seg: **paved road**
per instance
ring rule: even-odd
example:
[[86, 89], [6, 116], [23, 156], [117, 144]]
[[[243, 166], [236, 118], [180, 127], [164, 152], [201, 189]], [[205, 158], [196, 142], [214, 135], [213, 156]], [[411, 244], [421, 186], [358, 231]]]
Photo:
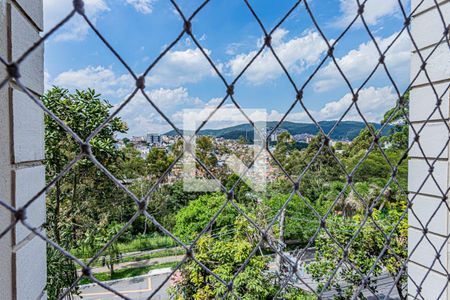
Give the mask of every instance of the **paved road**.
[[[141, 300], [147, 299], [153, 292], [155, 290], [160, 286], [170, 273], [170, 269], [162, 269], [155, 272], [151, 272], [147, 275], [125, 279], [123, 280], [110, 282], [106, 284], [123, 295], [132, 299]], [[91, 285], [80, 286], [80, 289], [82, 298], [76, 296], [75, 299], [92, 300], [108, 300], [112, 299], [116, 300], [122, 298], [98, 285], [89, 284]], [[167, 293], [167, 288], [170, 286], [168, 281], [154, 296], [152, 299], [161, 300], [170, 299]]]

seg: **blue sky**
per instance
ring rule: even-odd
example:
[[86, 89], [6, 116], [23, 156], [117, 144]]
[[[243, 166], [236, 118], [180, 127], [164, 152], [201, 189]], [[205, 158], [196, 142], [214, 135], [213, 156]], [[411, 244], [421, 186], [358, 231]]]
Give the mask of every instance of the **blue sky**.
[[[134, 83], [127, 71], [78, 15], [46, 41], [45, 57], [46, 86], [57, 85], [71, 89], [94, 88], [116, 106], [134, 90]], [[142, 73], [149, 65], [182, 30], [184, 24], [169, 0], [86, 0], [86, 14], [137, 75]], [[181, 126], [183, 109], [213, 107], [225, 94], [226, 88], [200, 51], [188, 36], [184, 35], [177, 45], [171, 49], [146, 78], [146, 91], [174, 123]], [[258, 50], [262, 42], [263, 32], [242, 0], [211, 0], [192, 21], [192, 29], [195, 36], [227, 80], [231, 82]], [[298, 86], [302, 85], [326, 55], [327, 49], [302, 2], [272, 37], [272, 45]], [[265, 50], [237, 83], [235, 89], [235, 98], [243, 108], [268, 110], [268, 120], [279, 120], [295, 99], [295, 92], [271, 53]], [[351, 103], [350, 90], [329, 58], [305, 89], [304, 98], [306, 107], [317, 120], [336, 120]], [[359, 88], [378, 62], [378, 54], [361, 22], [357, 22], [335, 47], [335, 53], [338, 63], [355, 89]], [[383, 51], [398, 34], [404, 24], [397, 0], [368, 0], [364, 16]], [[309, 4], [328, 41], [333, 42], [356, 14], [356, 0], [309, 0]], [[385, 111], [394, 105], [397, 96], [384, 71], [380, 68], [361, 90], [359, 105], [369, 121], [379, 121]], [[138, 135], [150, 132], [165, 132], [171, 128], [150, 106], [141, 95], [137, 95], [119, 115], [130, 125], [129, 135]], [[398, 37], [386, 56], [386, 63], [402, 93], [406, 87], [409, 79], [410, 42], [405, 32]], [[296, 1], [252, 0], [251, 3], [267, 30], [271, 30]], [[72, 0], [44, 0], [45, 26], [47, 30], [66, 15], [71, 7]], [[196, 0], [178, 0], [178, 4], [185, 15], [189, 15], [203, 2]], [[312, 122], [298, 105], [287, 118], [291, 121]], [[353, 108], [346, 116], [346, 120], [362, 120]], [[208, 127], [220, 127], [233, 124], [219, 119]], [[404, 2], [408, 11], [409, 3]]]

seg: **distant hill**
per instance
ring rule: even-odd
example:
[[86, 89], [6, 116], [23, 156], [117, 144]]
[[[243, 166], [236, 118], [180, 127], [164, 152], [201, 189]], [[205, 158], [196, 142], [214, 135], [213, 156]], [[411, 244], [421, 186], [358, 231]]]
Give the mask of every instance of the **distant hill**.
[[[250, 140], [253, 136], [253, 127], [249, 124], [242, 124], [220, 129], [205, 129], [200, 131], [199, 135], [205, 135], [218, 137], [222, 137], [228, 139], [239, 139], [239, 137], [247, 135]], [[354, 121], [341, 121], [331, 134], [331, 138], [335, 140], [353, 140], [358, 135], [361, 130], [365, 128], [365, 123]], [[287, 130], [291, 135], [300, 134], [309, 134], [316, 135], [319, 130], [313, 123], [298, 123], [285, 121], [277, 128]], [[337, 121], [320, 121], [319, 123], [326, 134], [333, 128]], [[271, 122], [267, 122], [266, 127], [268, 131], [273, 129], [279, 122], [273, 121]], [[377, 123], [370, 123], [377, 129], [381, 128], [381, 125]], [[176, 135], [176, 132], [173, 130], [166, 133], [166, 135]], [[383, 130], [383, 135], [385, 135], [390, 127], [388, 126]]]

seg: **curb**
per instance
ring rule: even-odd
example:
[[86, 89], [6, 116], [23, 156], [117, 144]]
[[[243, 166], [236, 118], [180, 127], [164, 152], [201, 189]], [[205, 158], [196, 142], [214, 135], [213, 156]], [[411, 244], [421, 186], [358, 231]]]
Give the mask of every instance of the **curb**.
[[146, 276], [154, 276], [158, 275], [167, 274], [172, 272], [172, 268], [163, 268], [161, 269], [157, 269], [149, 271]]

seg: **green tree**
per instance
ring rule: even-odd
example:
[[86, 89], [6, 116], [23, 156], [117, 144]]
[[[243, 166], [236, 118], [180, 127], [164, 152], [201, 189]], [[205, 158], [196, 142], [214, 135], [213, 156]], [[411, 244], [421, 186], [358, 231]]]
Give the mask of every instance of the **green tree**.
[[340, 141], [338, 141], [334, 146], [335, 149], [338, 150], [343, 150], [344, 146], [344, 144]]
[[409, 115], [409, 90], [404, 96], [401, 104], [397, 107], [392, 108], [386, 112], [382, 121], [382, 124], [388, 124], [392, 126], [389, 131], [388, 135], [382, 138], [382, 142], [390, 148], [397, 150], [401, 150], [405, 151], [408, 147], [408, 142], [409, 130], [408, 126], [407, 119]]
[[[179, 180], [169, 184], [163, 184], [151, 194], [150, 199], [148, 202], [147, 211], [152, 215], [157, 216], [158, 221], [168, 230], [172, 231], [176, 223], [176, 215], [192, 201], [204, 194], [200, 192], [193, 192], [185, 191], [183, 185], [183, 181]], [[152, 231], [157, 231], [157, 228], [144, 216], [139, 216], [130, 228], [133, 235], [140, 234], [145, 234]], [[144, 196], [153, 185], [152, 183], [147, 180], [136, 180], [130, 187], [131, 191], [137, 195]]]
[[[377, 292], [377, 277], [385, 270], [395, 279], [407, 257], [407, 219], [400, 219], [401, 210], [392, 210], [386, 215], [375, 209], [372, 216], [362, 228], [350, 245], [345, 259], [347, 263], [342, 264], [339, 272], [334, 276], [328, 289], [334, 288], [336, 292], [335, 299], [348, 299], [355, 293], [362, 281], [360, 273], [366, 274], [374, 267], [366, 287]], [[319, 290], [324, 289], [324, 282], [328, 280], [344, 257], [343, 249], [351, 240], [361, 225], [362, 217], [358, 215], [352, 218], [345, 218], [337, 216], [329, 218], [327, 228], [333, 239], [323, 231], [316, 240], [315, 245], [317, 249], [315, 261], [307, 266], [307, 270], [319, 284]], [[385, 238], [394, 228], [397, 223], [399, 223], [392, 236], [391, 247], [382, 254], [380, 261], [376, 263], [379, 256], [382, 252], [386, 242]], [[402, 299], [407, 299], [403, 292], [407, 274], [402, 274], [396, 285], [398, 292]], [[357, 298], [366, 299], [361, 292]], [[336, 240], [342, 247], [337, 245]]]
[[295, 146], [296, 142], [292, 137], [289, 132], [286, 131], [281, 133], [277, 137], [277, 141], [275, 149], [273, 154], [275, 158], [276, 158], [289, 174], [293, 174], [296, 170], [293, 170], [296, 162], [295, 158], [299, 158], [299, 151], [296, 150]]
[[181, 156], [179, 155], [183, 154], [184, 148], [184, 140], [182, 138], [178, 138], [175, 143], [171, 146], [171, 150], [173, 155], [175, 158]]
[[[226, 281], [231, 280], [240, 267], [250, 254], [253, 249], [252, 244], [242, 238], [238, 238], [222, 240], [214, 239], [209, 235], [205, 235], [198, 241], [196, 249], [196, 258], [213, 272]], [[268, 257], [255, 256], [250, 261], [245, 269], [236, 278], [233, 287], [233, 291], [242, 299], [268, 299], [276, 293], [275, 287], [271, 283], [268, 273]], [[221, 298], [227, 293], [227, 288], [213, 276], [205, 271], [195, 262], [188, 262], [181, 272], [182, 280], [176, 288], [180, 291], [176, 299], [216, 299]], [[230, 294], [228, 299], [234, 299]]]
[[[47, 194], [47, 235], [67, 250], [80, 246], [86, 235], [94, 234], [110, 215], [119, 216], [124, 210], [119, 208], [125, 199], [115, 191], [114, 184], [99, 171], [89, 159], [83, 158], [62, 178], [55, 184], [55, 188]], [[53, 87], [41, 98], [45, 106], [57, 116], [82, 139], [86, 139], [108, 116], [112, 105], [105, 101], [94, 90], [78, 91], [71, 93], [66, 89]], [[45, 115], [45, 126], [46, 176], [49, 181], [62, 172], [65, 166], [81, 151], [80, 146], [71, 136], [50, 117]], [[115, 148], [114, 134], [127, 132], [127, 125], [118, 118], [113, 118], [90, 142], [93, 155], [109, 169], [114, 172], [117, 168], [116, 163], [120, 155]], [[66, 272], [68, 267], [60, 267], [56, 260], [50, 259], [48, 265], [49, 280], [47, 286], [48, 294], [59, 294], [62, 287], [70, 285], [75, 278], [70, 276], [70, 272], [63, 276], [60, 272]], [[114, 206], [118, 206], [114, 211], [110, 208]]]
[[[349, 158], [350, 157], [366, 152], [370, 147], [373, 142], [373, 137], [372, 133], [375, 133], [376, 131], [375, 127], [372, 125], [370, 125], [370, 128], [367, 127], [361, 130], [357, 137], [352, 141], [346, 154]], [[377, 150], [376, 146], [374, 146], [375, 151]]]
[[[396, 171], [395, 175], [397, 180], [404, 190], [407, 186], [407, 160], [405, 159], [404, 150], [394, 147], [390, 147], [386, 149], [381, 149], [375, 145], [367, 156], [366, 153], [373, 141], [373, 138], [368, 128], [364, 128], [351, 144], [347, 153], [343, 160], [347, 170], [349, 173], [357, 167], [353, 175], [353, 182], [366, 182], [377, 185], [381, 188], [384, 187], [392, 175], [394, 170], [393, 167], [396, 167]], [[390, 193], [393, 189], [398, 190], [396, 183], [389, 185]], [[371, 130], [375, 130], [373, 126]]]
[[163, 175], [163, 174], [174, 160], [173, 156], [168, 155], [165, 149], [156, 147], [153, 147], [150, 151], [148, 155], [146, 160], [149, 174], [153, 179], [157, 179]]
[[[62, 120], [68, 126], [83, 139], [87, 138], [109, 115], [109, 110], [113, 107], [92, 90], [70, 92], [66, 89], [54, 87], [43, 96], [42, 100], [46, 107]], [[80, 147], [72, 137], [50, 117], [45, 115], [45, 126], [46, 176], [49, 180], [58, 175], [72, 158], [81, 151]], [[88, 159], [82, 159], [69, 173], [66, 177], [56, 183], [55, 191], [49, 194], [48, 201], [49, 210], [48, 217], [51, 223], [50, 232], [58, 243], [61, 243], [60, 222], [61, 205], [63, 201], [71, 200], [74, 206], [78, 196], [79, 180], [89, 172], [98, 171]], [[90, 142], [94, 156], [113, 169], [119, 155], [115, 147], [114, 134], [120, 132], [125, 133], [128, 127], [118, 118], [113, 118]]]
[[[236, 231], [231, 235], [224, 229], [214, 236], [207, 234], [200, 238], [195, 249], [195, 258], [221, 278], [227, 282], [231, 280], [249, 256], [256, 245], [256, 241], [247, 238], [251, 225], [242, 217], [238, 217], [235, 222]], [[212, 275], [201, 267], [194, 261], [188, 261], [176, 275], [175, 284], [171, 292], [175, 295], [175, 299], [221, 299], [226, 296], [226, 299], [238, 299], [232, 294], [227, 292], [227, 287], [220, 282]], [[280, 288], [276, 283], [274, 274], [269, 272], [270, 257], [255, 255], [249, 260], [247, 265], [236, 277], [233, 282], [233, 293], [241, 299], [272, 299]], [[288, 288], [282, 298], [286, 299], [308, 299], [306, 293]]]
[[[175, 218], [176, 221], [174, 229], [175, 235], [186, 241], [190, 241], [196, 237], [208, 224], [213, 217], [219, 210], [222, 207], [226, 200], [225, 196], [221, 194], [214, 194], [210, 195], [204, 195], [192, 201], [178, 212]], [[223, 227], [232, 227], [238, 214], [238, 211], [230, 205], [228, 204], [209, 229], [209, 231], [215, 231]]]
[[241, 135], [240, 137], [239, 135], [238, 143], [242, 145], [244, 145], [248, 144], [248, 142], [245, 136]]
[[[106, 227], [102, 228], [99, 235], [95, 237], [95, 250], [98, 251], [114, 237], [120, 230], [125, 224], [120, 224], [113, 222]], [[106, 263], [110, 271], [110, 276], [112, 277], [114, 273], [114, 263], [117, 262], [119, 254], [120, 254], [119, 250], [117, 246], [117, 241], [115, 241], [106, 249], [105, 253], [108, 257]]]
[[[234, 197], [235, 201], [239, 203], [244, 205], [251, 206], [252, 204], [252, 200], [255, 200], [255, 194], [244, 178], [244, 179], [239, 182], [234, 188]], [[227, 190], [232, 190], [231, 189], [236, 183], [239, 179], [240, 177], [238, 174], [234, 173], [225, 178], [224, 181], [224, 186], [225, 186]]]
[[[48, 299], [58, 299], [59, 295], [69, 286], [76, 280], [77, 276], [77, 272], [76, 267], [72, 260], [63, 255], [59, 250], [57, 250], [52, 246], [47, 246], [47, 283], [46, 288]], [[68, 295], [66, 299], [72, 299], [72, 295]], [[76, 294], [79, 292], [75, 289], [72, 294]]]
[[[216, 154], [217, 149], [215, 144], [212, 138], [208, 136], [199, 136], [197, 137], [196, 138], [196, 155], [199, 160], [211, 171], [217, 166], [217, 162], [218, 162]], [[204, 171], [204, 169], [200, 167], [200, 170]]]
[[145, 160], [141, 156], [140, 152], [131, 145], [129, 145], [121, 150], [122, 157], [119, 161], [120, 174], [122, 178], [127, 179], [134, 179], [146, 176]]
[[300, 162], [297, 166], [297, 174], [305, 173], [301, 176], [300, 187], [300, 193], [313, 202], [320, 199], [321, 195], [329, 189], [331, 182], [344, 178], [344, 173], [341, 166], [339, 165], [334, 156], [334, 150], [326, 145], [323, 137], [319, 134], [318, 136], [314, 137], [306, 149], [301, 152], [302, 157], [300, 158]]
[[[320, 221], [309, 206], [319, 210], [319, 214], [323, 210], [323, 206], [312, 203], [306, 199], [302, 199], [297, 195], [293, 195], [291, 198], [289, 203], [286, 208], [284, 227], [284, 234], [282, 238], [285, 240], [291, 240], [303, 246], [305, 246], [313, 235], [320, 223]], [[266, 217], [269, 223], [272, 220], [290, 196], [289, 194], [279, 194], [262, 201], [268, 208]], [[278, 231], [274, 234], [278, 237], [279, 226], [274, 227], [275, 231]]]

